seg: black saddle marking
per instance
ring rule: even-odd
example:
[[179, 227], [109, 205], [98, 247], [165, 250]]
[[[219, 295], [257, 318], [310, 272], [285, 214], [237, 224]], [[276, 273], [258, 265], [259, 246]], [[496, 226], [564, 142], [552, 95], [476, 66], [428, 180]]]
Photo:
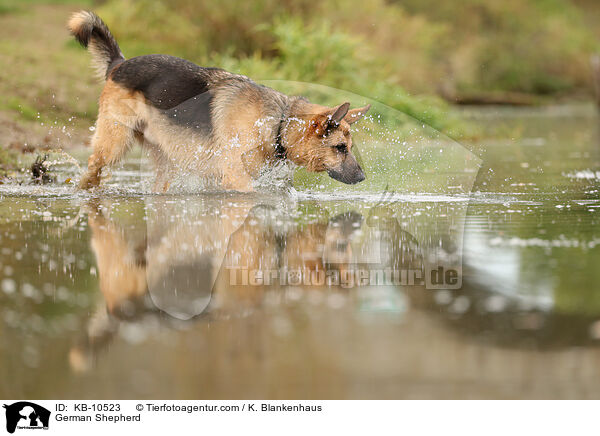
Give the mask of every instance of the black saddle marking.
[[185, 101], [174, 107], [162, 112], [167, 116], [171, 122], [181, 126], [200, 130], [204, 133], [210, 135], [212, 131], [212, 127], [211, 106], [213, 98], [213, 92], [207, 91]]
[[183, 59], [166, 55], [146, 55], [129, 59], [116, 66], [110, 76], [113, 81], [127, 88], [144, 93], [144, 97], [154, 106], [159, 109], [166, 110], [171, 109], [195, 96], [202, 94], [209, 90], [209, 85], [207, 79], [211, 74], [222, 70], [215, 68], [205, 68]]

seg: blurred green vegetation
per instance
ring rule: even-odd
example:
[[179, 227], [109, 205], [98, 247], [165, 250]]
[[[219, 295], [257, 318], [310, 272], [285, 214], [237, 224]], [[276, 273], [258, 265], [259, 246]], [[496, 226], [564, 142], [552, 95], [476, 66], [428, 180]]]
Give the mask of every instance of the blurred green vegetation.
[[[360, 14], [340, 1], [340, 6], [286, 1], [261, 0], [254, 2], [229, 2], [225, 4], [213, 1], [199, 3], [182, 0], [166, 3], [147, 0], [109, 1], [97, 11], [110, 26], [127, 56], [133, 56], [158, 52], [173, 54], [206, 66], [218, 66], [233, 72], [247, 75], [256, 80], [287, 80], [313, 83], [350, 91], [384, 103], [450, 135], [459, 136], [465, 132], [464, 126], [454, 117], [448, 114], [447, 105], [439, 98], [432, 95], [419, 97], [411, 96], [402, 86], [392, 65], [383, 57], [372, 51], [374, 43], [368, 43], [366, 36], [357, 32], [351, 33], [344, 29], [352, 28]], [[346, 10], [345, 18], [331, 13], [342, 5]], [[386, 8], [384, 1], [374, 0], [374, 9]], [[174, 33], [167, 29], [178, 29]]]
[[18, 154], [13, 150], [4, 147], [0, 147], [0, 184], [3, 179], [9, 175], [11, 171], [17, 170], [18, 166]]
[[50, 1], [46, 0], [0, 0], [0, 14], [17, 13], [26, 13], [29, 7], [40, 4], [63, 5], [92, 6], [93, 2], [92, 0], [54, 0]]
[[[74, 43], [65, 28], [66, 19], [73, 10], [92, 6], [92, 1], [64, 0], [51, 4], [35, 0], [0, 0], [0, 91], [0, 175], [13, 174], [23, 156], [19, 152], [38, 148], [59, 147], [83, 144], [81, 138], [88, 135], [87, 129], [93, 121], [97, 112], [97, 100], [101, 88], [89, 73], [89, 57]], [[54, 133], [61, 132], [61, 137]]]
[[513, 91], [544, 94], [590, 89], [588, 57], [600, 48], [593, 24], [584, 20], [587, 13], [598, 13], [600, 5], [593, 2], [573, 2], [569, 0], [450, 0], [443, 2], [431, 0], [369, 0], [354, 2], [333, 0], [320, 2], [259, 0], [251, 2], [233, 1], [228, 2], [179, 0], [167, 2], [144, 0], [110, 0], [98, 10], [131, 53], [136, 55], [154, 51], [171, 52], [204, 63], [226, 63], [239, 71], [264, 75], [266, 79], [285, 79], [313, 81], [331, 86], [350, 87], [352, 92], [369, 91], [369, 97], [389, 99], [407, 95], [404, 88], [413, 93], [436, 94], [441, 86], [449, 86], [461, 91]]
[[452, 100], [455, 95], [492, 92], [515, 92], [555, 96], [567, 93], [578, 95], [591, 93], [589, 56], [600, 48], [592, 28], [585, 20], [586, 9], [600, 9], [594, 2], [578, 6], [568, 0], [509, 0], [501, 2], [486, 0], [452, 0], [440, 3], [432, 0], [368, 0], [357, 2], [334, 0], [311, 2], [304, 0], [208, 1], [174, 0], [168, 2], [149, 0], [108, 0], [96, 10], [109, 24], [127, 56], [161, 52], [188, 58], [202, 65], [217, 66], [252, 77], [257, 80], [280, 79], [315, 83], [346, 90], [384, 103], [454, 137], [463, 136], [468, 130], [448, 113], [448, 108], [437, 94]]
[[589, 23], [584, 19], [587, 13], [597, 14], [600, 10], [599, 2], [576, 2], [569, 0], [504, 0], [500, 2], [485, 0], [438, 1], [430, 0], [396, 0], [408, 13], [425, 15], [429, 21], [447, 26], [443, 43], [447, 58], [447, 67], [455, 86], [460, 90], [488, 90], [517, 91], [538, 94], [552, 94], [590, 89], [589, 56], [600, 49], [597, 32], [597, 23]]
[[330, 0], [321, 2], [260, 0], [249, 2], [234, 0], [230, 2], [178, 0], [168, 2], [144, 0], [110, 0], [98, 9], [111, 26], [130, 56], [158, 51], [172, 53], [206, 64], [224, 64], [234, 70], [264, 79], [300, 80], [339, 87], [380, 100], [393, 106], [425, 117], [424, 121], [436, 122], [436, 114], [424, 114], [424, 107], [410, 100], [409, 94], [437, 94], [444, 88], [458, 92], [485, 91], [509, 91], [548, 95], [567, 92], [591, 91], [589, 56], [600, 49], [592, 24], [584, 20], [587, 12], [598, 13], [600, 6], [592, 2], [582, 2], [578, 5], [569, 0], [451, 0], [443, 2], [431, 0], [365, 0], [361, 2]]
[[529, 101], [552, 101], [556, 98], [590, 96], [592, 89], [588, 62], [590, 54], [600, 51], [599, 36], [600, 3], [592, 0], [448, 0], [444, 2], [429, 0], [366, 0], [359, 2], [332, 0], [313, 2], [306, 0], [205, 1], [185, 0], [0, 0], [0, 93], [5, 96], [0, 102], [0, 113], [11, 113], [15, 121], [24, 125], [44, 121], [83, 125], [95, 119], [100, 88], [88, 68], [89, 57], [69, 36], [65, 26], [68, 15], [79, 8], [93, 9], [108, 23], [127, 57], [152, 53], [166, 53], [186, 58], [205, 66], [216, 66], [247, 75], [258, 81], [273, 80], [301, 81], [341, 89], [388, 105], [454, 138], [472, 137], [480, 133], [461, 121], [446, 101], [460, 100], [460, 96], [493, 94], [496, 99], [514, 92], [536, 97]]

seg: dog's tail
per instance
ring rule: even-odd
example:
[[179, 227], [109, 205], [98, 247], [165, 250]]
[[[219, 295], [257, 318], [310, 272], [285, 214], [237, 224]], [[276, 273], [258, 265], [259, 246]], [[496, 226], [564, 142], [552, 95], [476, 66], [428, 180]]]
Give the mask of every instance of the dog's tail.
[[124, 61], [125, 59], [115, 39], [104, 22], [95, 13], [88, 11], [81, 11], [73, 14], [68, 22], [67, 27], [71, 33], [81, 45], [87, 48], [92, 56], [92, 63], [101, 79], [106, 79], [111, 70], [117, 65]]

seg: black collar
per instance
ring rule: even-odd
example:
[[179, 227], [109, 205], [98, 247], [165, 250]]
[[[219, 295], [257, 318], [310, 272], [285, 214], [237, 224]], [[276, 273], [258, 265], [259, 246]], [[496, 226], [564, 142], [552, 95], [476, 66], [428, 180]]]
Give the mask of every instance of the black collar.
[[284, 110], [281, 115], [277, 129], [274, 146], [275, 152], [275, 157], [278, 159], [285, 159], [286, 157], [287, 151], [282, 143], [283, 137], [283, 125], [286, 119], [286, 114], [287, 110]]

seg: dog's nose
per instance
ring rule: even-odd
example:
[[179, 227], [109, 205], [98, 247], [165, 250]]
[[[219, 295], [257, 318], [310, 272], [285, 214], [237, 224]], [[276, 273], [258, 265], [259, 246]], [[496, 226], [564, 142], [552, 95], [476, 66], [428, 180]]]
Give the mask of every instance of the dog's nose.
[[343, 166], [341, 171], [334, 169], [329, 169], [328, 172], [329, 176], [336, 180], [346, 184], [356, 184], [363, 181], [365, 179], [365, 175], [361, 168], [356, 166], [352, 168], [343, 168]]
[[366, 177], [363, 171], [361, 170], [360, 169], [358, 175], [357, 173], [356, 182], [354, 183], [359, 183], [365, 180]]
[[358, 168], [354, 173], [350, 179], [350, 180], [345, 183], [352, 184], [356, 184], [361, 182], [365, 179], [365, 175], [362, 169]]

